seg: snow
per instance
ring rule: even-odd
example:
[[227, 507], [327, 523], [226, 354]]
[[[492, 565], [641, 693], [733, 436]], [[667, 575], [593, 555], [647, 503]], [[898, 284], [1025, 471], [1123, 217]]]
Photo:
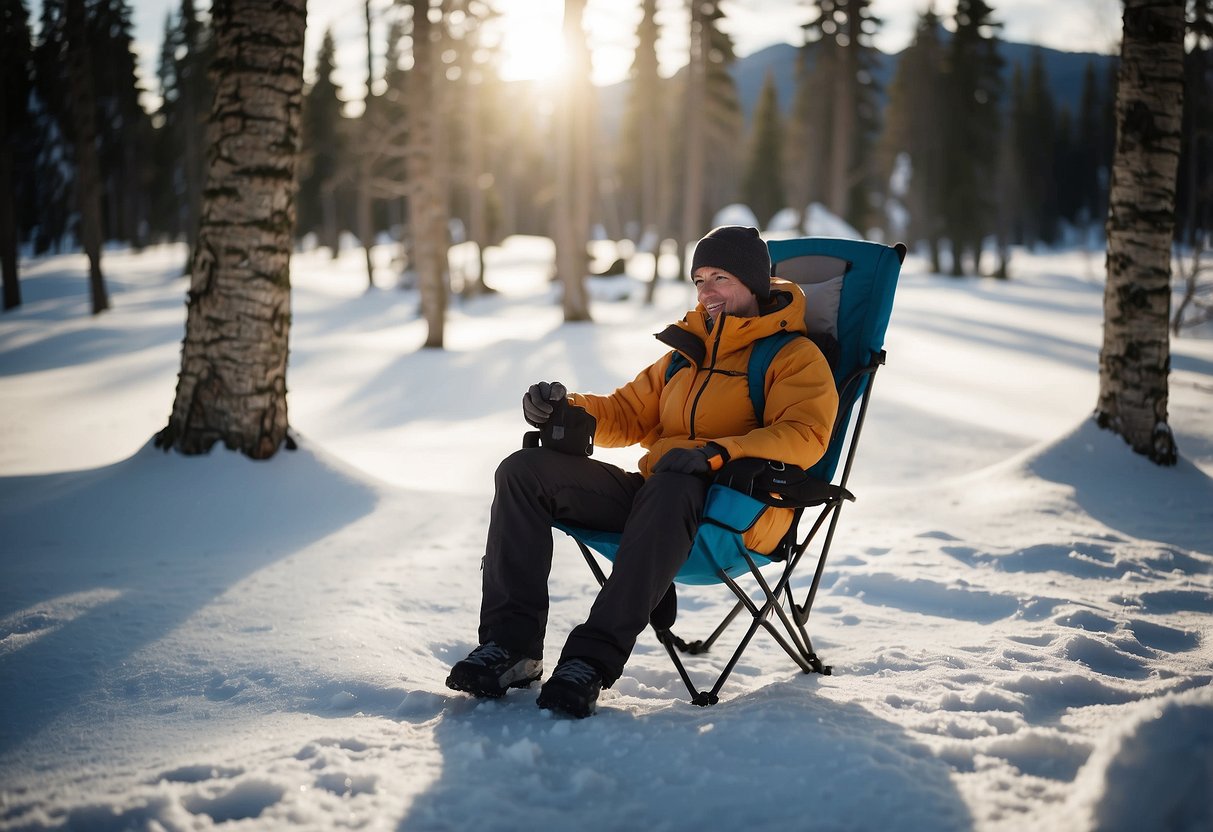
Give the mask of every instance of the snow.
[[[454, 304], [445, 351], [419, 350], [425, 335], [414, 292], [366, 288], [360, 251], [295, 257], [289, 412], [301, 449], [258, 464], [221, 449], [202, 459], [162, 453], [148, 444], [171, 408], [185, 315], [180, 246], [105, 255], [114, 310], [89, 316], [83, 257], [68, 254], [24, 263], [23, 306], [0, 320], [0, 829], [523, 829], [540, 828], [1006, 830], [1208, 830], [1213, 824], [1213, 341], [1173, 339], [1170, 418], [1183, 458], [1175, 468], [1157, 468], [1091, 424], [1101, 332], [1102, 254], [1015, 252], [1011, 282], [932, 276], [918, 257], [907, 262], [852, 484], [860, 500], [847, 508], [809, 627], [834, 676], [803, 675], [760, 634], [713, 708], [695, 708], [650, 634], [591, 720], [559, 720], [534, 707], [535, 689], [483, 703], [445, 689], [447, 668], [474, 646], [482, 549], [495, 462], [520, 443], [520, 392], [537, 379], [561, 379], [572, 389], [608, 391], [662, 352], [651, 336], [692, 301], [686, 284], [668, 282], [648, 309], [634, 277], [595, 279], [595, 324], [563, 325], [549, 275], [551, 242], [517, 237], [488, 253], [493, 295]], [[558, 540], [546, 666], [590, 605], [592, 580], [571, 543]], [[718, 590], [684, 588], [678, 633], [700, 638], [728, 606]], [[595, 452], [627, 466], [636, 451]], [[692, 673], [723, 658], [692, 658]], [[638, 255], [634, 274], [653, 273]]]

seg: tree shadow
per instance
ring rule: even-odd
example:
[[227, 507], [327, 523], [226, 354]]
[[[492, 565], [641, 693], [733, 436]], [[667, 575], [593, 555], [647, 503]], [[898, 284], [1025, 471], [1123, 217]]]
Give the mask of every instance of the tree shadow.
[[1099, 428], [1092, 419], [1086, 419], [1075, 429], [1028, 460], [1027, 471], [1040, 478], [1074, 487], [1074, 500], [1088, 515], [1109, 527], [1132, 537], [1157, 541], [1213, 555], [1213, 479], [1184, 458], [1172, 467], [1158, 466], [1136, 453], [1116, 434]]
[[596, 717], [578, 722], [555, 718], [535, 708], [533, 692], [511, 693], [504, 702], [444, 710], [433, 733], [444, 760], [441, 776], [411, 806], [398, 825], [399, 830], [492, 828], [499, 830], [576, 827], [584, 832], [633, 828], [690, 829], [876, 828], [938, 830], [971, 829], [973, 818], [952, 781], [949, 766], [906, 735], [901, 727], [876, 717], [860, 706], [814, 697], [815, 680], [800, 676], [704, 709], [681, 701], [656, 710], [614, 708], [607, 693]]
[[155, 450], [150, 443], [126, 461], [89, 471], [0, 478], [0, 631], [0, 755], [34, 737], [61, 712], [102, 695], [110, 673], [145, 646], [169, 634], [186, 619], [248, 575], [332, 533], [374, 510], [378, 493], [308, 449], [281, 453], [269, 462], [256, 462], [220, 449], [205, 457], [184, 457]]

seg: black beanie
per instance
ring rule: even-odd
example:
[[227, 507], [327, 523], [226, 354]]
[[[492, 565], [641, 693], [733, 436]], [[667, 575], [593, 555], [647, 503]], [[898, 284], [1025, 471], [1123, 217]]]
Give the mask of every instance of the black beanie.
[[760, 237], [757, 228], [740, 226], [721, 226], [712, 230], [697, 243], [692, 260], [692, 275], [701, 266], [710, 266], [722, 269], [734, 275], [761, 301], [767, 300], [770, 293], [771, 264], [767, 245]]

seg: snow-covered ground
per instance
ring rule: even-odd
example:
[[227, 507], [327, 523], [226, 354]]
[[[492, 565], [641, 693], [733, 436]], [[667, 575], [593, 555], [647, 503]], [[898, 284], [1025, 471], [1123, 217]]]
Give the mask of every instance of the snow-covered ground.
[[[482, 548], [495, 461], [519, 445], [521, 392], [536, 379], [561, 379], [572, 389], [608, 391], [662, 352], [650, 335], [692, 302], [686, 284], [669, 283], [647, 309], [630, 277], [598, 281], [594, 324], [564, 325], [548, 281], [550, 242], [517, 238], [490, 253], [490, 281], [500, 293], [453, 306], [445, 351], [423, 350], [416, 295], [386, 286], [367, 293], [357, 251], [332, 262], [316, 251], [295, 257], [290, 406], [301, 449], [258, 464], [220, 449], [204, 459], [160, 453], [147, 444], [170, 411], [185, 321], [179, 247], [105, 257], [114, 310], [90, 317], [81, 256], [26, 262], [23, 308], [0, 316], [0, 829], [512, 829], [1203, 830], [1213, 825], [1213, 340], [1174, 340], [1170, 417], [1183, 458], [1176, 468], [1158, 469], [1091, 424], [1101, 332], [1102, 254], [1015, 255], [1013, 281], [950, 280], [907, 262], [852, 486], [860, 500], [848, 506], [809, 628], [835, 676], [805, 676], [760, 635], [714, 708], [696, 708], [650, 635], [591, 720], [557, 720], [534, 707], [534, 689], [483, 704], [445, 689], [445, 672], [474, 645]], [[547, 666], [591, 600], [592, 580], [571, 543], [558, 541]], [[679, 634], [702, 637], [726, 607], [723, 592], [684, 588]], [[602, 457], [629, 464], [635, 451], [609, 451]]]

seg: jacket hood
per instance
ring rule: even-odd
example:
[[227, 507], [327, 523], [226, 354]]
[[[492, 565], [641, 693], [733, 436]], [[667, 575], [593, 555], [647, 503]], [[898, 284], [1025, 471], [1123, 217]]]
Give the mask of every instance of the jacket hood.
[[[761, 303], [758, 316], [746, 318], [724, 315], [719, 321], [711, 322], [704, 306], [700, 303], [680, 320], [656, 335], [658, 340], [683, 354], [696, 366], [703, 366], [707, 355], [709, 340], [719, 337], [722, 349], [729, 350], [746, 348], [755, 340], [783, 331], [807, 333], [804, 320], [806, 301], [804, 293], [797, 284], [773, 276], [770, 297]], [[718, 325], [723, 331], [715, 331]]]

